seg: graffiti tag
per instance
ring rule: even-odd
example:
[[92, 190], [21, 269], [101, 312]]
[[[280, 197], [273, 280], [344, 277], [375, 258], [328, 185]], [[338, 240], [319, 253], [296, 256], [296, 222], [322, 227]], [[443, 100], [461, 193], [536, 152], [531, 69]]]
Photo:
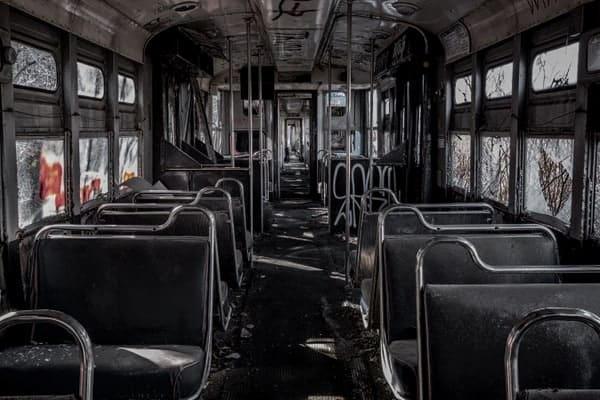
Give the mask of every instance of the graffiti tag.
[[[307, 3], [313, 0], [280, 0], [278, 7], [278, 14], [272, 18], [272, 21], [275, 21], [279, 19], [284, 15], [288, 15], [294, 17], [302, 17], [305, 13], [316, 12], [319, 10], [313, 9], [303, 9], [305, 10], [300, 9], [302, 3]], [[293, 3], [293, 7], [292, 5], [291, 8], [286, 8], [287, 3]]]

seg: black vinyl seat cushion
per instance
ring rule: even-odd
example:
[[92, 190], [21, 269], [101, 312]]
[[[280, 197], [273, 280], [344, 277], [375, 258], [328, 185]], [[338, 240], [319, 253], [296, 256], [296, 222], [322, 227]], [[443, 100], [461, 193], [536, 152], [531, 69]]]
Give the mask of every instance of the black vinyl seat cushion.
[[392, 365], [395, 373], [398, 379], [399, 388], [403, 395], [410, 398], [416, 398], [417, 390], [418, 364], [418, 348], [416, 340], [397, 340], [388, 344], [388, 351], [391, 357]]
[[[204, 350], [196, 346], [159, 345], [151, 346], [107, 346], [95, 345], [95, 350], [94, 399], [174, 399], [191, 397], [199, 391], [202, 384], [205, 356]], [[0, 396], [13, 396], [60, 395], [77, 393], [79, 378], [79, 350], [76, 345], [31, 345], [8, 348], [0, 352]]]
[[528, 390], [519, 392], [518, 396], [518, 400], [595, 400], [600, 399], [600, 390], [596, 389], [586, 390], [582, 389], [578, 390], [574, 389], [545, 389], [543, 390]]

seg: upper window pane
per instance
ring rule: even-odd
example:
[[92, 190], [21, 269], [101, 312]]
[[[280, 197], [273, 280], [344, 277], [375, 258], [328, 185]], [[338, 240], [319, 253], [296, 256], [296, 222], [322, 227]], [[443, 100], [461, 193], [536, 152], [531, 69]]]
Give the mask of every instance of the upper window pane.
[[512, 96], [512, 86], [513, 62], [492, 68], [487, 71], [485, 89], [487, 99], [494, 99]]
[[118, 101], [121, 103], [130, 104], [134, 104], [136, 99], [135, 84], [134, 80], [130, 77], [118, 74]]
[[78, 95], [80, 96], [101, 99], [104, 97], [104, 78], [102, 70], [100, 68], [81, 62], [77, 62], [78, 72]]
[[107, 138], [84, 138], [79, 140], [80, 162], [80, 202], [83, 204], [98, 197], [103, 194], [108, 193], [108, 161], [109, 147]]
[[600, 34], [597, 34], [590, 39], [588, 43], [588, 62], [587, 69], [591, 72], [600, 70]]
[[471, 103], [472, 99], [472, 79], [470, 75], [466, 76], [460, 77], [455, 80], [454, 89], [454, 93], [455, 105], [459, 105]]
[[579, 43], [577, 42], [570, 45], [561, 47], [538, 54], [534, 59], [532, 69], [532, 86], [534, 91], [540, 91], [563, 88], [569, 86], [575, 85], [577, 81]]
[[13, 85], [50, 91], [56, 91], [58, 84], [56, 61], [52, 53], [13, 40], [10, 45], [16, 50], [17, 54], [16, 62], [13, 65]]
[[18, 213], [19, 227], [25, 227], [44, 218], [63, 213], [65, 209], [64, 164], [64, 141], [51, 139], [45, 140], [16, 140], [18, 192]]

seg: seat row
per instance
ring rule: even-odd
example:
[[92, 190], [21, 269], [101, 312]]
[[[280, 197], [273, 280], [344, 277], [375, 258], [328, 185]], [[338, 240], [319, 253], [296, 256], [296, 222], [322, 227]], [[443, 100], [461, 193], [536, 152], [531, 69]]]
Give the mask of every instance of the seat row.
[[[600, 398], [600, 344], [596, 314], [600, 312], [600, 285], [589, 283], [562, 283], [566, 274], [599, 273], [599, 266], [560, 265], [557, 239], [547, 227], [531, 224], [496, 224], [493, 209], [485, 204], [399, 205], [391, 193], [379, 190], [364, 195], [358, 245], [354, 260], [349, 266], [355, 284], [361, 291], [361, 313], [366, 327], [379, 329], [382, 367], [387, 381], [397, 399], [577, 399]], [[382, 207], [370, 206], [373, 195]]]
[[213, 318], [219, 323], [221, 329], [227, 329], [232, 311], [229, 289], [239, 287], [252, 258], [252, 235], [247, 232], [242, 187], [239, 182], [228, 180], [196, 192], [140, 191], [130, 194], [131, 203], [103, 204], [86, 225], [53, 225], [42, 228], [35, 236], [24, 281], [27, 309], [0, 316], [0, 330], [22, 324], [3, 333], [8, 343], [0, 353], [0, 396], [78, 395], [85, 399], [130, 399], [141, 398], [164, 399], [198, 398], [207, 381], [212, 353]]

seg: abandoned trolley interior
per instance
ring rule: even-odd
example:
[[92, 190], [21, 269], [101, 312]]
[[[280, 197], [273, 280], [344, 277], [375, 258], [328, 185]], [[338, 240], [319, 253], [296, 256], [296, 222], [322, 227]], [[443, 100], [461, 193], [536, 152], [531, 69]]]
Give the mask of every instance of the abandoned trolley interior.
[[600, 400], [600, 0], [0, 0], [0, 399], [394, 400]]

